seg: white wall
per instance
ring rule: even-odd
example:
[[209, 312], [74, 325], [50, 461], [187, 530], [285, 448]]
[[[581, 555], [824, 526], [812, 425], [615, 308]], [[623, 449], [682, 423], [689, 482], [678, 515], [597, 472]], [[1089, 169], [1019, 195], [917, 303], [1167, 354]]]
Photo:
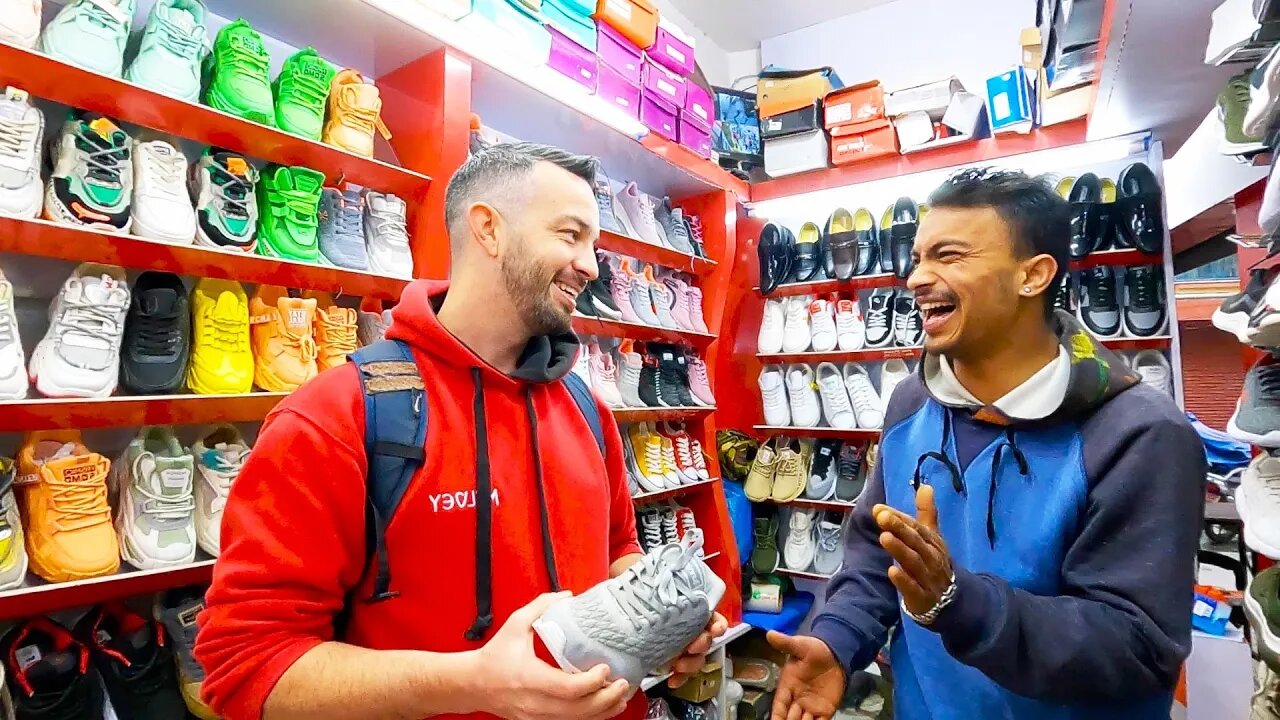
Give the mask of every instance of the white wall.
[[653, 0], [663, 18], [667, 18], [695, 40], [695, 55], [697, 63], [711, 84], [719, 86], [728, 86], [734, 77], [731, 73], [730, 64], [730, 53], [720, 47], [673, 4], [672, 0]]

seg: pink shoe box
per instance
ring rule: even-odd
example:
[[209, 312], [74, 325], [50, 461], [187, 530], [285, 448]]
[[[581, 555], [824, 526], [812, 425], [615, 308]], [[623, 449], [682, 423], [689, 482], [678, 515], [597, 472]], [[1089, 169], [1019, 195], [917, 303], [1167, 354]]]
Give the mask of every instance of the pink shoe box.
[[643, 51], [606, 23], [597, 22], [598, 39], [597, 48], [601, 67], [607, 66], [633, 86], [640, 86], [642, 78]]
[[598, 69], [599, 73], [596, 94], [623, 110], [632, 117], [639, 119], [641, 108], [641, 89], [638, 84], [630, 82], [628, 78], [606, 63], [600, 62]]
[[640, 119], [648, 128], [671, 141], [678, 141], [679, 136], [678, 109], [661, 97], [652, 95], [646, 90], [642, 90]]
[[572, 79], [591, 92], [595, 92], [597, 88], [598, 64], [596, 55], [553, 27], [546, 25], [546, 31], [551, 35], [551, 47], [548, 65], [561, 74]]
[[666, 18], [660, 15], [655, 45], [647, 51], [651, 59], [683, 77], [688, 77], [695, 71], [694, 40]]
[[683, 110], [682, 118], [710, 133], [714, 127], [715, 115], [715, 108], [713, 99], [710, 92], [690, 81], [687, 85], [687, 95]]
[[647, 55], [643, 65], [642, 80], [642, 87], [646, 95], [660, 98], [668, 104], [677, 108], [683, 108], [687, 98], [687, 81], [652, 61]]
[[691, 121], [689, 114], [686, 112], [681, 114], [679, 125], [679, 143], [710, 160], [712, 156], [712, 137], [710, 131]]

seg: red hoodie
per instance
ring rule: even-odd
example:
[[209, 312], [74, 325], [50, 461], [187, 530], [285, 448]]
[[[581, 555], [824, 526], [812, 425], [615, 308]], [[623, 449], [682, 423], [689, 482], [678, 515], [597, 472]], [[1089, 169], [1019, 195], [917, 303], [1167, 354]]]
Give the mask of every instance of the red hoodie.
[[[220, 552], [194, 652], [207, 673], [202, 692], [214, 711], [228, 720], [256, 720], [278, 679], [303, 653], [334, 636], [333, 623], [350, 587], [361, 583], [344, 642], [368, 648], [454, 652], [478, 648], [516, 610], [551, 588], [543, 541], [532, 444], [538, 443], [555, 566], [561, 588], [578, 593], [607, 578], [612, 561], [639, 551], [619, 432], [608, 408], [597, 402], [607, 442], [603, 459], [587, 423], [560, 379], [571, 369], [578, 346], [574, 335], [534, 338], [511, 377], [486, 364], [439, 324], [432, 306], [443, 298], [447, 283], [417, 280], [406, 288], [386, 336], [409, 343], [425, 382], [429, 416], [424, 467], [415, 475], [386, 533], [394, 599], [368, 604], [373, 572], [361, 578], [365, 563], [365, 471], [363, 396], [354, 364], [327, 371], [288, 397], [267, 418], [224, 510]], [[463, 637], [477, 617], [476, 560], [477, 382], [482, 388], [491, 473], [492, 626], [479, 642]], [[623, 718], [642, 718], [646, 712], [643, 695], [638, 693]], [[533, 406], [537, 424], [530, 424], [526, 395]]]

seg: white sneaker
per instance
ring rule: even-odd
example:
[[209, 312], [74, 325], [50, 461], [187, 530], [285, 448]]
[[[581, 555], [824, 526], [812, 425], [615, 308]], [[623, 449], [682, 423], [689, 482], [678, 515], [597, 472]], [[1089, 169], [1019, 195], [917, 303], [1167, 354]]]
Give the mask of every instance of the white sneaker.
[[758, 353], [763, 354], [776, 354], [782, 351], [784, 336], [785, 310], [785, 301], [781, 299], [766, 299], [763, 316], [758, 336]]
[[1131, 367], [1138, 373], [1144, 383], [1168, 395], [1172, 395], [1172, 369], [1168, 360], [1160, 350], [1148, 349], [1134, 354], [1130, 363]]
[[366, 190], [364, 228], [368, 252], [369, 268], [371, 272], [403, 279], [413, 279], [413, 259], [409, 245], [405, 202], [396, 195]]
[[810, 366], [797, 364], [789, 367], [787, 371], [787, 393], [789, 401], [792, 427], [817, 427], [821, 419], [821, 409], [818, 393], [815, 387], [814, 372]]
[[590, 385], [600, 399], [612, 408], [620, 408], [625, 407], [618, 385], [618, 368], [611, 353], [603, 351], [597, 344], [591, 344], [590, 349]]
[[195, 511], [195, 530], [199, 547], [212, 556], [217, 557], [220, 552], [220, 529], [223, 511], [232, 485], [239, 474], [250, 449], [240, 432], [234, 425], [226, 424], [214, 427], [192, 446], [192, 454], [198, 476], [194, 489]]
[[787, 353], [798, 353], [807, 351], [810, 347], [812, 341], [810, 319], [808, 308], [812, 298], [805, 296], [788, 298], [786, 302], [785, 312], [784, 333], [782, 350]]
[[0, 41], [27, 49], [34, 49], [38, 42], [42, 18], [42, 0], [0, 0]]
[[130, 299], [125, 272], [119, 267], [86, 263], [77, 267], [51, 305], [49, 329], [34, 351], [30, 364], [30, 379], [45, 397], [77, 397], [108, 398], [117, 388], [124, 323]]
[[880, 386], [880, 397], [883, 410], [887, 409], [892, 394], [898, 385], [910, 376], [910, 370], [903, 359], [892, 359], [884, 362], [881, 369]]
[[872, 385], [869, 374], [865, 368], [857, 363], [849, 362], [843, 368], [844, 384], [852, 405], [858, 427], [865, 429], [878, 429], [882, 427], [884, 418], [884, 404]]
[[655, 207], [653, 198], [639, 191], [636, 183], [632, 182], [626, 185], [622, 192], [617, 194], [618, 205], [623, 212], [629, 225], [635, 230], [636, 238], [644, 242], [661, 247], [665, 245], [659, 231], [654, 213]]
[[1264, 451], [1254, 458], [1242, 476], [1241, 484], [1235, 495], [1236, 506], [1244, 525], [1244, 538], [1247, 545], [1253, 550], [1273, 559], [1280, 559], [1280, 458], [1276, 458]]
[[868, 298], [865, 316], [865, 347], [870, 348], [880, 348], [892, 346], [894, 339], [894, 303], [896, 296], [896, 290], [882, 288], [874, 291]]
[[812, 342], [812, 350], [819, 352], [829, 352], [837, 346], [837, 326], [835, 321], [833, 304], [825, 298], [816, 298], [809, 306], [810, 321]]
[[835, 304], [835, 321], [838, 346], [841, 351], [851, 351], [861, 349], [865, 342], [865, 328], [858, 302], [850, 299], [840, 299]]
[[830, 576], [838, 572], [843, 563], [842, 525], [828, 520], [821, 520], [817, 526], [813, 571], [818, 574]]
[[759, 376], [758, 383], [761, 391], [764, 416], [766, 425], [778, 427], [790, 425], [790, 411], [784, 381], [783, 369], [778, 366], [766, 366]]
[[[8, 86], [0, 100], [0, 215], [27, 219], [38, 216], [43, 205], [43, 186], [40, 174], [41, 155], [40, 144], [43, 139], [44, 115], [31, 105], [27, 92]], [[0, 10], [0, 22], [4, 21], [4, 12]], [[0, 0], [0, 8], [4, 8], [7, 2]], [[0, 36], [4, 32], [0, 26]]]
[[12, 286], [0, 271], [0, 400], [20, 400], [26, 397], [29, 385], [26, 369], [26, 361], [16, 320]]
[[163, 139], [134, 143], [134, 200], [131, 232], [141, 237], [173, 244], [189, 245], [194, 243], [197, 232], [196, 216], [186, 188], [187, 164], [184, 154]]
[[591, 373], [589, 352], [586, 345], [580, 344], [578, 353], [576, 354], [574, 365], [570, 371], [578, 376], [589, 388], [593, 385]]
[[1265, 137], [1280, 103], [1280, 46], [1274, 46], [1250, 74], [1250, 101], [1243, 119], [1242, 127], [1244, 134], [1253, 137]]
[[782, 551], [784, 563], [788, 569], [801, 572], [809, 570], [814, 560], [817, 548], [813, 528], [815, 511], [798, 508], [793, 508], [791, 512], [788, 535]]
[[143, 428], [112, 468], [112, 483], [119, 493], [115, 524], [120, 540], [122, 558], [138, 569], [149, 570], [190, 563], [195, 559], [196, 540], [193, 515], [195, 506], [193, 491], [194, 462], [190, 453], [182, 447], [170, 427], [151, 426]]
[[857, 427], [854, 411], [840, 371], [833, 363], [821, 363], [817, 369], [817, 380], [821, 397], [823, 413], [830, 427], [838, 429], [853, 429]]

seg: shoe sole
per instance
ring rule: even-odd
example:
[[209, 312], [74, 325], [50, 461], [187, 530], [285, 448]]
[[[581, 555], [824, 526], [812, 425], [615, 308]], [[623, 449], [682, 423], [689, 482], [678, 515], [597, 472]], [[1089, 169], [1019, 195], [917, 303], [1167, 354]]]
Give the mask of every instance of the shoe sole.
[[[1237, 424], [1237, 415], [1239, 410], [1239, 406], [1228, 421], [1227, 430], [1228, 434], [1237, 439], [1258, 446], [1268, 448], [1280, 448], [1280, 429], [1272, 430], [1264, 434], [1255, 434], [1241, 429]], [[1280, 557], [1280, 550], [1276, 550], [1276, 557]]]
[[257, 245], [257, 241], [256, 237], [252, 239], [248, 245], [241, 246], [220, 244], [210, 238], [201, 226], [197, 222], [197, 231], [195, 241], [197, 246], [251, 254], [256, 250]]
[[1280, 665], [1280, 637], [1271, 631], [1262, 607], [1247, 590], [1244, 594], [1244, 608], [1254, 634], [1255, 643], [1261, 656], [1271, 665]]
[[1211, 322], [1216, 328], [1233, 335], [1242, 343], [1250, 343], [1247, 335], [1249, 315], [1245, 313], [1227, 313], [1218, 308], [1212, 315]]
[[45, 187], [43, 214], [44, 219], [65, 225], [101, 231], [113, 234], [128, 235], [128, 226], [120, 228], [108, 223], [85, 223], [76, 218], [63, 204], [55, 192], [53, 182], [48, 182]]

